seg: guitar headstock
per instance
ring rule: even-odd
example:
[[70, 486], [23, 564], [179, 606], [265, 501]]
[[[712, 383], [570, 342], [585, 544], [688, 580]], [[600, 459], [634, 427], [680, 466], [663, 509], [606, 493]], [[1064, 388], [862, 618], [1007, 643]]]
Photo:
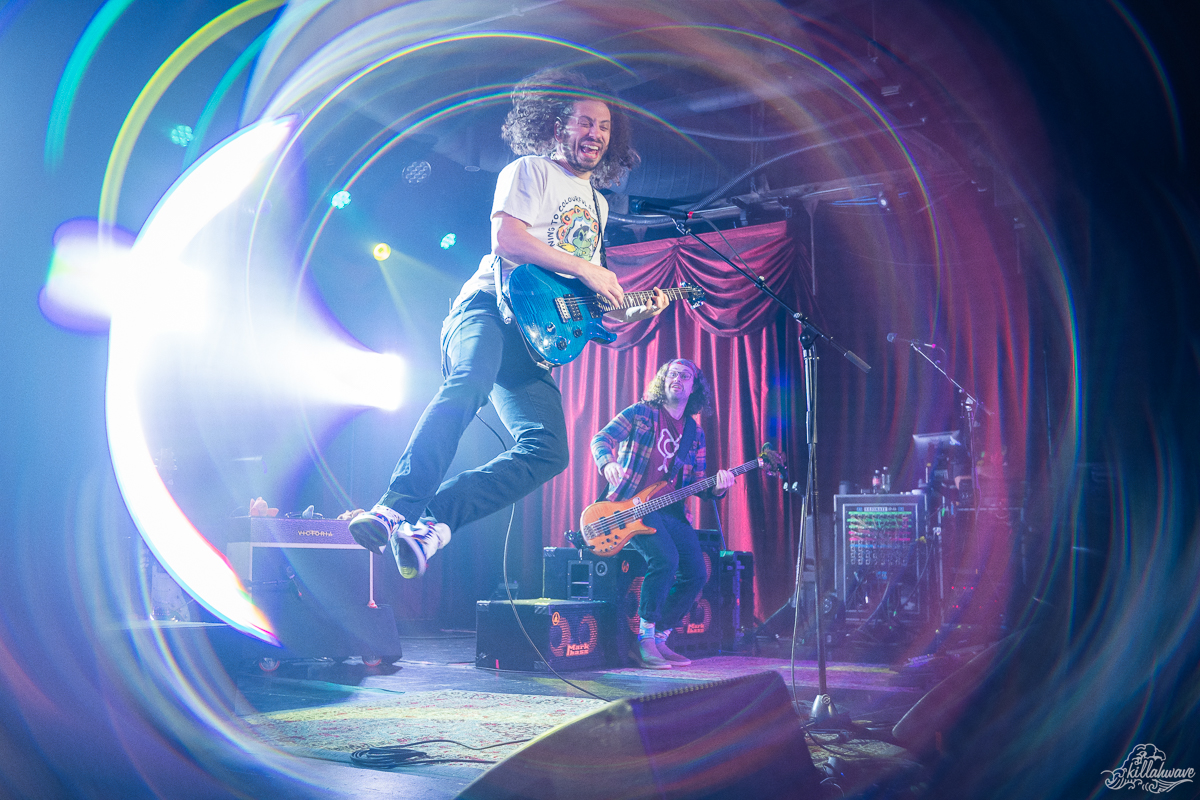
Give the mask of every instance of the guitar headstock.
[[786, 474], [786, 460], [784, 456], [781, 452], [774, 450], [769, 442], [765, 442], [759, 454], [760, 466], [767, 474], [778, 477]]
[[694, 309], [703, 305], [706, 299], [706, 293], [704, 289], [686, 282], [680, 284], [680, 291], [686, 295], [689, 306]]

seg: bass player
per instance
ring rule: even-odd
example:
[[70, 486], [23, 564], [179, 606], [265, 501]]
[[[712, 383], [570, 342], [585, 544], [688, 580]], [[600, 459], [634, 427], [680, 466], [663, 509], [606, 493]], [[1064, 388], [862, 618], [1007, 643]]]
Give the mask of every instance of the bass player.
[[[675, 359], [662, 365], [640, 401], [623, 410], [591, 439], [592, 456], [608, 484], [603, 500], [625, 501], [654, 484], [666, 480], [671, 488], [682, 487], [703, 479], [706, 467], [704, 435], [693, 416], [709, 408], [710, 392], [700, 367], [686, 359]], [[656, 532], [634, 536], [629, 544], [646, 558], [647, 568], [640, 596], [638, 646], [631, 655], [639, 666], [651, 669], [670, 669], [672, 665], [685, 666], [691, 661], [667, 646], [667, 637], [701, 595], [707, 576], [698, 535], [687, 519], [682, 501], [646, 515], [642, 522]], [[722, 469], [717, 474], [714, 488], [698, 496], [712, 498], [723, 496], [734, 483], [735, 473]]]

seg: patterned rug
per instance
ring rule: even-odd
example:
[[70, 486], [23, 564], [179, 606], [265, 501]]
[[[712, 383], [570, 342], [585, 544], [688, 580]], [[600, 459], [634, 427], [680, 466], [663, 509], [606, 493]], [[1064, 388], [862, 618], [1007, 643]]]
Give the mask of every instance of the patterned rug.
[[[369, 748], [411, 746], [430, 759], [477, 759], [491, 763], [498, 762], [522, 746], [529, 739], [604, 705], [600, 700], [445, 690], [397, 695], [395, 700], [384, 704], [367, 702], [295, 709], [247, 716], [243, 719], [261, 739], [278, 748], [311, 756], [348, 760], [351, 753]], [[413, 744], [430, 739], [454, 741]]]

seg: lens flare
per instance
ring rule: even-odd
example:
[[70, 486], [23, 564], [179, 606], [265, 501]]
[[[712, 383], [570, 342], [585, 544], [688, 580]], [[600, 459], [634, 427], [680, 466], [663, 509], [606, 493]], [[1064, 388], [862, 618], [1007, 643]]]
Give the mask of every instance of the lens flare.
[[39, 295], [39, 307], [45, 317], [55, 324], [67, 329], [85, 333], [107, 332], [114, 304], [124, 291], [128, 276], [128, 257], [135, 237], [131, 234], [118, 228], [102, 228], [95, 220], [77, 219], [63, 223], [55, 232], [53, 257], [46, 281]]
[[179, 267], [182, 253], [201, 229], [229, 203], [277, 154], [291, 130], [290, 120], [259, 124], [233, 137], [186, 173], [154, 211], [130, 252], [131, 285], [140, 287], [119, 298], [111, 320], [106, 405], [110, 452], [121, 493], [144, 540], [171, 576], [211, 611], [237, 629], [268, 642], [278, 643], [270, 624], [254, 605], [225, 557], [210, 544], [178, 507], [157, 471], [143, 430], [138, 389], [149, 345], [163, 334], [163, 321], [176, 316], [162, 310], [186, 308], [188, 273]]

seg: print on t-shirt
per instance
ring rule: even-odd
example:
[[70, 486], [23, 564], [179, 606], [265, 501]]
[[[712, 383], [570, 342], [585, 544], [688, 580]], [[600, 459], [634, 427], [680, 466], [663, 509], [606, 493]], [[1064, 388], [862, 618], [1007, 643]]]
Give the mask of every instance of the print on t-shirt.
[[656, 448], [661, 457], [661, 464], [657, 469], [666, 474], [678, 452], [682, 437], [681, 432], [673, 430], [669, 427], [665, 426], [660, 429]]
[[572, 197], [563, 203], [548, 229], [549, 244], [573, 255], [590, 261], [595, 251], [599, 234], [599, 224], [593, 211], [578, 197]]

